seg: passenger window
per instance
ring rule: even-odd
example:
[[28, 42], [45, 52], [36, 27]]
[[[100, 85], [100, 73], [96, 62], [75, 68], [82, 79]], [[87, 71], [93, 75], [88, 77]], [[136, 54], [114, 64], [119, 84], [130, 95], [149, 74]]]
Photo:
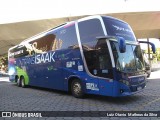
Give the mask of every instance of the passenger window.
[[46, 35], [42, 37], [30, 42], [25, 44], [26, 47], [28, 52], [29, 52], [30, 55], [32, 55], [36, 53], [42, 53], [52, 50], [52, 44], [54, 43], [55, 39], [56, 36], [53, 34], [50, 34]]
[[10, 50], [9, 54], [9, 58], [16, 58], [26, 56], [29, 54], [25, 46], [21, 45], [23, 46], [18, 46], [15, 48], [11, 50]]
[[74, 24], [69, 25], [71, 26], [66, 26], [65, 28], [65, 25], [62, 29], [58, 30], [55, 34], [56, 34], [56, 42], [54, 43], [52, 48], [55, 49], [66, 49], [71, 48], [73, 49], [78, 48], [78, 42], [76, 33], [75, 26]]
[[80, 38], [83, 46], [86, 46], [83, 48], [94, 48], [96, 44], [96, 37], [101, 36], [105, 35], [104, 34], [101, 24], [99, 19], [90, 19], [92, 20], [83, 21], [79, 23], [78, 24], [80, 34]]

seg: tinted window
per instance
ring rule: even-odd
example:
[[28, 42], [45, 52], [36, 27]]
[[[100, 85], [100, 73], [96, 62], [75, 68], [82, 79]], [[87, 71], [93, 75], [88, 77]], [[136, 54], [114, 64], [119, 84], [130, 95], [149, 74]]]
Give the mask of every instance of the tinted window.
[[100, 19], [90, 19], [92, 20], [82, 21], [84, 22], [79, 22], [78, 26], [79, 28], [81, 43], [82, 41], [83, 46], [94, 48], [96, 44], [97, 40], [96, 42], [96, 37], [101, 36], [105, 35], [104, 34], [101, 24], [99, 20]]
[[56, 36], [57, 35], [52, 34], [48, 34], [44, 36], [33, 41], [31, 41], [31, 42], [27, 44], [27, 42], [25, 45], [27, 49], [28, 50], [30, 55], [34, 54], [35, 53], [41, 53], [46, 52], [53, 49], [52, 48], [52, 47], [54, 43]]
[[96, 48], [88, 51], [84, 51], [84, 56], [85, 54], [86, 61], [88, 68], [88, 69], [92, 75], [102, 77], [109, 78], [113, 79], [113, 74], [111, 61], [110, 56], [108, 49], [107, 44], [105, 40], [106, 39], [98, 41], [97, 42], [97, 43], [95, 47]]
[[60, 29], [55, 32], [56, 36], [56, 39], [55, 43], [54, 43], [52, 48], [55, 49], [62, 49], [73, 48], [77, 48], [78, 46], [78, 42], [76, 33], [75, 29], [75, 25], [73, 24], [69, 24], [71, 25], [64, 26], [64, 27]]
[[135, 57], [136, 61], [136, 65], [138, 70], [143, 70], [144, 68], [144, 60], [142, 54], [142, 52], [140, 46], [132, 46]]
[[95, 38], [99, 36], [104, 36], [104, 33], [100, 22], [99, 19], [92, 19], [90, 20], [79, 22], [78, 26], [79, 26], [80, 37], [82, 45], [83, 51], [87, 65], [88, 69], [91, 74], [95, 76], [109, 78], [113, 78], [112, 70], [111, 61], [107, 45], [108, 44], [104, 41], [106, 40], [99, 41]]
[[103, 20], [107, 31], [108, 35], [113, 36], [119, 36], [124, 38], [125, 40], [136, 41], [135, 36], [134, 38], [134, 34], [130, 28], [128, 24], [124, 23], [124, 22], [109, 18], [105, 17], [103, 17]]
[[60, 30], [53, 31], [53, 32], [41, 37], [30, 42], [26, 42], [20, 47], [14, 48], [14, 49], [10, 51], [10, 57], [19, 57], [29, 55], [33, 55], [37, 53], [43, 53], [51, 50], [53, 51], [61, 49], [73, 48], [77, 48], [79, 47], [78, 44], [75, 28], [75, 26], [74, 24], [70, 24], [70, 25], [65, 26], [59, 29]]
[[16, 58], [28, 55], [29, 53], [26, 48], [25, 46], [17, 46], [17, 47], [9, 51], [9, 57], [12, 58]]
[[32, 55], [36, 53], [43, 53], [51, 50], [53, 51], [61, 49], [64, 49], [75, 46], [78, 47], [77, 37], [76, 34], [75, 27], [73, 24], [70, 26], [65, 27], [65, 26], [42, 37], [28, 43], [25, 43], [25, 46], [27, 50], [29, 53], [29, 55]]

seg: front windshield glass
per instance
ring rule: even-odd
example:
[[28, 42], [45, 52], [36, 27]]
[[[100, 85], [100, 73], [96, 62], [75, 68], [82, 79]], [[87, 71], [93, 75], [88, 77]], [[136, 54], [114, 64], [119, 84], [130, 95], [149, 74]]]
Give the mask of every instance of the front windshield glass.
[[144, 69], [144, 63], [140, 47], [139, 45], [131, 45], [127, 44], [126, 47], [126, 52], [124, 53], [120, 53], [119, 49], [118, 42], [113, 41], [109, 42], [111, 43], [111, 47], [112, 49], [115, 62], [116, 67], [118, 71], [129, 72], [134, 72], [139, 71]]

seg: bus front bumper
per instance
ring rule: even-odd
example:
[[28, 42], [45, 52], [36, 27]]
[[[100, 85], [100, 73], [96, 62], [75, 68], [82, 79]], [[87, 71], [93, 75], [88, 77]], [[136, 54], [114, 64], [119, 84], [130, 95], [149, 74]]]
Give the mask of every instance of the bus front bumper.
[[143, 91], [146, 86], [146, 82], [143, 82], [143, 83], [135, 85], [127, 86], [126, 85], [121, 88], [120, 87], [120, 92], [119, 96], [127, 96], [135, 94]]

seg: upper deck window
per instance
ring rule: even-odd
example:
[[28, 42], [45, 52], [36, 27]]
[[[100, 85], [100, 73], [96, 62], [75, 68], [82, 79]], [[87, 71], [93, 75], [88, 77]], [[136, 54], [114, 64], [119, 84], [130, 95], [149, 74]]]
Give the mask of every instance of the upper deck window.
[[99, 19], [92, 19], [84, 21], [78, 23], [79, 30], [80, 34], [80, 37], [82, 44], [86, 46], [87, 45], [89, 47], [93, 47], [95, 46], [97, 42], [96, 37], [101, 36], [105, 35], [104, 34], [102, 27], [102, 26]]
[[77, 36], [75, 28], [75, 24], [71, 24], [67, 25], [60, 29], [54, 32], [56, 33], [54, 33], [56, 36], [56, 41], [55, 41], [53, 46], [52, 49], [58, 49], [56, 48], [61, 49], [65, 49], [78, 47], [78, 43]]

